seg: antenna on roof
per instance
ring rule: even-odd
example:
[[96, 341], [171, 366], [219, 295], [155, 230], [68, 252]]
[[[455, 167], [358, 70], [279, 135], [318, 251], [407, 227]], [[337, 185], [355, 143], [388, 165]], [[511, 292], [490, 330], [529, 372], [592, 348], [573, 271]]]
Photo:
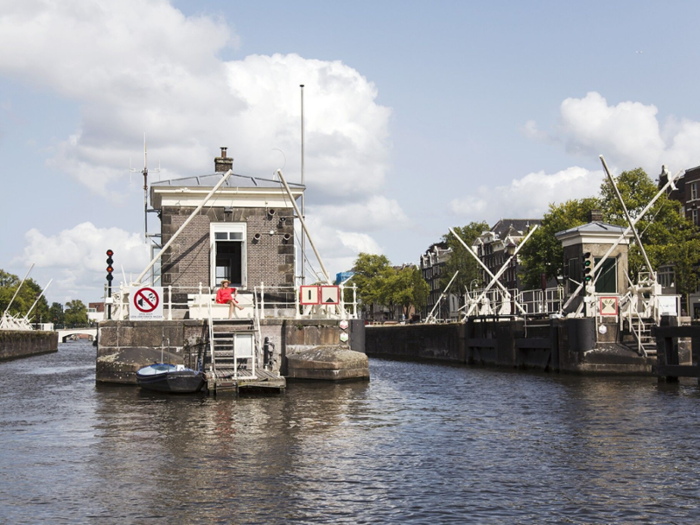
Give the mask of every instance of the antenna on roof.
[[[144, 166], [141, 172], [144, 178], [144, 187], [143, 185], [144, 193], [144, 241], [148, 244], [148, 223], [147, 219], [148, 209], [148, 178], [147, 155], [147, 149], [146, 134], [144, 131]], [[159, 166], [156, 170], [160, 178], [160, 160], [159, 162]], [[131, 168], [129, 170], [133, 173], [138, 172], [139, 170]]]

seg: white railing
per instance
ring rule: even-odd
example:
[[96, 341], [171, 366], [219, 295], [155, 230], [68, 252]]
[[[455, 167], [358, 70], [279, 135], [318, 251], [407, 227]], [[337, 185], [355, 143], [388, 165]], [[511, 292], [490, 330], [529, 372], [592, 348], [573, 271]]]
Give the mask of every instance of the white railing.
[[[339, 304], [332, 304], [304, 305], [300, 303], [300, 293], [298, 287], [288, 286], [269, 286], [262, 283], [254, 288], [255, 297], [256, 313], [259, 319], [274, 318], [313, 319], [357, 319], [358, 306], [357, 301], [357, 290], [356, 285], [350, 286], [339, 285]], [[345, 302], [345, 291], [351, 291], [352, 298], [350, 302]]]
[[[271, 318], [302, 319], [358, 319], [357, 289], [356, 285], [349, 286], [339, 285], [339, 305], [301, 305], [299, 299], [299, 288], [292, 286], [269, 286], [262, 283], [254, 288], [253, 293], [238, 290], [238, 300], [242, 310], [234, 309], [234, 318], [252, 318], [257, 315], [259, 319]], [[163, 287], [163, 320], [173, 320], [173, 312], [186, 310], [188, 318], [193, 319], [228, 318], [229, 305], [215, 303], [215, 290], [200, 283], [198, 286], [171, 286]], [[107, 299], [107, 288], [105, 285], [105, 299], [106, 307], [111, 307], [111, 320], [125, 320], [129, 318], [129, 288], [122, 286], [113, 290], [111, 298]], [[350, 301], [345, 301], [346, 292]]]
[[518, 302], [521, 304], [528, 314], [550, 314], [559, 312], [564, 299], [564, 290], [562, 286], [544, 289], [525, 290], [517, 293], [516, 297]]
[[[163, 287], [163, 320], [173, 320], [173, 310], [191, 310], [193, 305], [199, 307], [199, 311], [195, 319], [207, 319], [209, 315], [208, 309], [213, 300], [212, 288], [200, 284], [196, 286], [169, 286]], [[111, 297], [107, 298], [107, 286], [105, 285], [104, 291], [105, 309], [111, 307], [111, 320], [125, 320], [129, 318], [129, 300], [130, 288], [122, 285], [117, 288], [113, 288]], [[173, 301], [174, 296], [182, 299]], [[105, 312], [105, 319], [108, 317]]]

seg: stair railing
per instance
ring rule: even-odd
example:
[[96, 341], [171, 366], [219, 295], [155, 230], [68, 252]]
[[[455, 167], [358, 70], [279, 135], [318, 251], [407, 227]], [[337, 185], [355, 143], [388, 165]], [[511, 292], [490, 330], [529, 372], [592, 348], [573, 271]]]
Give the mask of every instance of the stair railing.
[[216, 370], [215, 353], [215, 345], [213, 323], [213, 318], [211, 305], [211, 301], [207, 301], [208, 313], [208, 326], [210, 346], [210, 371], [215, 374]]

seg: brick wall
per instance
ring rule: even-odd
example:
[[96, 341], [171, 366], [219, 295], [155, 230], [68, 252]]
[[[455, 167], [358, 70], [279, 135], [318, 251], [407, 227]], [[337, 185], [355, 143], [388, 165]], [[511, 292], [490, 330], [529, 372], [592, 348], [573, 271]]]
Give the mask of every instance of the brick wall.
[[[294, 245], [293, 212], [292, 208], [277, 208], [272, 216], [266, 208], [237, 208], [227, 213], [223, 208], [205, 207], [194, 218], [162, 257], [162, 285], [197, 287], [200, 282], [205, 286], [209, 284], [210, 268], [210, 224], [214, 222], [219, 223], [247, 223], [246, 249], [247, 253], [247, 281], [249, 290], [263, 282], [267, 285], [292, 285], [294, 280]], [[163, 207], [161, 215], [161, 231], [163, 244], [167, 243], [175, 232], [181, 227], [193, 211], [195, 207]], [[259, 241], [254, 239], [256, 232], [261, 234]], [[290, 234], [290, 240], [284, 241], [284, 234]], [[286, 220], [280, 221], [283, 216]]]

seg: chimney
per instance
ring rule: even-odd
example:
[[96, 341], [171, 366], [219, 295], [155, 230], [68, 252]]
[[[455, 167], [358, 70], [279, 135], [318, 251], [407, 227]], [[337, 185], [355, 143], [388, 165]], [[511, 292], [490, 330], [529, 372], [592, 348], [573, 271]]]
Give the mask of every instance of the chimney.
[[227, 147], [221, 147], [221, 156], [215, 158], [215, 172], [226, 172], [232, 168], [233, 164], [233, 158], [227, 157]]
[[589, 211], [588, 216], [589, 223], [596, 222], [602, 222], [603, 220], [603, 215], [601, 210], [597, 210], [595, 209]]

